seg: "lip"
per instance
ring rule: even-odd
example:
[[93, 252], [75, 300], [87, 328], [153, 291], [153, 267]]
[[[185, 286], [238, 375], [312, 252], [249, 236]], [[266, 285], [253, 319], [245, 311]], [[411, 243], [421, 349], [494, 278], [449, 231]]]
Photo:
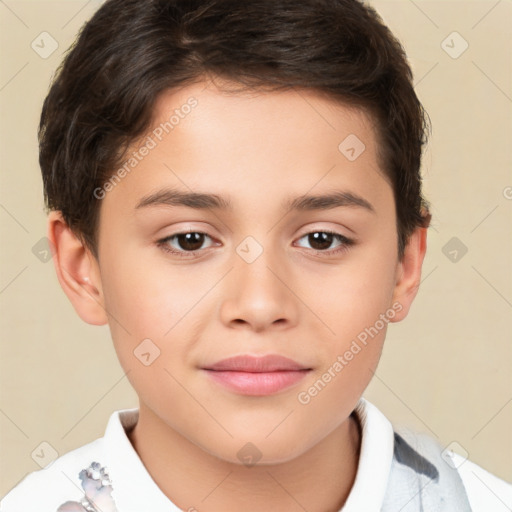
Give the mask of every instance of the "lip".
[[251, 372], [254, 373], [264, 373], [280, 371], [294, 371], [312, 369], [302, 365], [293, 360], [283, 356], [275, 354], [270, 354], [263, 356], [241, 355], [221, 360], [204, 368], [205, 370], [222, 371]]
[[264, 396], [273, 394], [297, 384], [311, 369], [300, 364], [295, 361], [280, 355], [271, 354], [259, 357], [244, 355], [224, 359], [202, 369], [208, 374], [211, 379], [232, 391], [243, 395]]

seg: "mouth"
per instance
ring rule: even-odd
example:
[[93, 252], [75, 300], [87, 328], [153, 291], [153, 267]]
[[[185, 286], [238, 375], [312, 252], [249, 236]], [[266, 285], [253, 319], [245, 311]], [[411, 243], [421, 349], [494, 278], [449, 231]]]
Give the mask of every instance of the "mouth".
[[270, 354], [262, 357], [247, 355], [237, 356], [219, 361], [206, 367], [202, 368], [212, 380], [233, 392], [244, 395], [261, 396], [271, 395], [295, 385], [305, 377], [312, 369], [283, 356]]

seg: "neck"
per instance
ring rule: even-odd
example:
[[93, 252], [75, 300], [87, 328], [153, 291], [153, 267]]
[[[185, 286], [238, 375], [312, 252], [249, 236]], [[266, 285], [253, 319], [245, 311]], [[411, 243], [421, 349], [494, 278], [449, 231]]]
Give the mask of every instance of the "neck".
[[355, 479], [358, 464], [361, 438], [360, 425], [353, 414], [325, 438], [311, 449], [300, 456], [284, 463], [249, 466], [233, 463], [217, 458], [196, 445], [168, 426], [142, 403], [139, 410], [139, 419], [133, 430], [128, 433], [128, 437], [149, 473], [164, 494], [181, 510], [217, 512], [240, 509], [246, 512], [254, 512], [264, 510], [268, 512], [279, 511], [338, 512], [345, 502]]

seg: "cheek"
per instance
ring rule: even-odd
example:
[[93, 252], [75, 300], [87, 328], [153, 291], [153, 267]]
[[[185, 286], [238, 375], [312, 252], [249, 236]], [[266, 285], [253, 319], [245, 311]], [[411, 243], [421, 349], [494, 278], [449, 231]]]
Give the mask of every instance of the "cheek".
[[[196, 344], [201, 341], [201, 332], [212, 317], [211, 311], [205, 310], [212, 305], [208, 302], [208, 293], [218, 279], [214, 272], [190, 271], [186, 265], [168, 264], [163, 257], [154, 252], [154, 258], [146, 257], [142, 265], [140, 252], [125, 250], [122, 255], [118, 254], [105, 261], [102, 269], [105, 303], [110, 319], [109, 324], [115, 350], [121, 365], [138, 391], [149, 388], [167, 389], [172, 383], [166, 369], [170, 371], [179, 379], [190, 365], [190, 354]], [[154, 353], [158, 357], [146, 368], [144, 359], [152, 359]], [[151, 373], [151, 380], [146, 378]], [[149, 352], [149, 356], [141, 356]]]
[[108, 312], [126, 327], [128, 331], [135, 331], [137, 335], [163, 337], [199, 300], [207, 283], [201, 284], [199, 277], [194, 273], [187, 272], [185, 266], [173, 268], [157, 257], [152, 259], [146, 256], [143, 262], [140, 254], [126, 252], [120, 257], [116, 257], [113, 264], [106, 264], [103, 278], [105, 301]]
[[325, 430], [333, 429], [343, 421], [354, 407], [371, 380], [378, 364], [381, 355], [388, 324], [396, 313], [390, 301], [393, 289], [393, 265], [382, 265], [372, 267], [361, 266], [360, 272], [353, 268], [351, 272], [340, 273], [339, 277], [330, 284], [330, 293], [323, 296], [324, 320], [334, 333], [326, 331], [325, 335], [318, 337], [317, 351], [322, 353], [320, 366], [308, 382], [297, 392], [297, 402], [305, 415]]
[[[323, 288], [310, 292], [310, 296], [316, 297], [315, 308], [327, 328], [323, 329], [324, 334], [318, 337], [318, 351], [322, 353], [322, 366], [315, 376], [318, 383], [318, 389], [311, 389], [312, 396], [317, 393], [323, 397], [315, 402], [335, 411], [335, 404], [345, 400], [351, 403], [359, 397], [371, 378], [380, 358], [388, 324], [394, 317], [397, 311], [393, 307], [392, 300], [395, 282], [396, 260], [396, 251], [395, 246], [385, 243], [385, 237], [376, 240], [348, 258], [327, 279], [323, 279]], [[305, 401], [312, 397], [307, 393]]]
[[[157, 410], [167, 410], [170, 398], [173, 397], [173, 410], [181, 409], [182, 401], [190, 407], [190, 402], [177, 382], [183, 380], [183, 370], [186, 366], [187, 345], [191, 338], [183, 335], [184, 326], [190, 328], [190, 320], [194, 310], [192, 306], [198, 301], [196, 296], [187, 297], [183, 290], [194, 289], [194, 284], [189, 282], [186, 288], [183, 278], [178, 281], [171, 276], [163, 277], [161, 270], [152, 265], [148, 265], [133, 272], [129, 269], [137, 268], [126, 255], [118, 261], [110, 274], [105, 273], [104, 286], [105, 304], [110, 316], [109, 324], [114, 347], [120, 364], [141, 400]], [[181, 412], [186, 416], [186, 411]]]
[[[142, 264], [137, 257], [130, 257], [130, 252], [124, 252], [122, 256], [118, 255], [102, 264], [102, 279], [105, 308], [109, 316], [109, 324], [116, 352], [124, 369], [138, 369], [140, 362], [134, 356], [134, 352], [144, 340], [151, 340], [158, 349], [153, 349], [154, 353], [163, 349], [163, 341], [171, 337], [173, 327], [185, 313], [185, 307], [182, 290], [179, 286], [173, 286], [154, 265]], [[152, 345], [146, 341], [146, 345], [151, 349]]]
[[331, 329], [331, 334], [334, 339], [340, 340], [341, 344], [354, 337], [365, 328], [374, 324], [379, 318], [391, 305], [395, 283], [396, 261], [394, 248], [372, 243], [360, 251], [355, 252], [338, 266], [335, 271], [329, 270], [329, 275], [322, 279], [322, 286], [315, 289], [311, 286], [310, 296], [315, 297], [315, 304], [323, 320]]

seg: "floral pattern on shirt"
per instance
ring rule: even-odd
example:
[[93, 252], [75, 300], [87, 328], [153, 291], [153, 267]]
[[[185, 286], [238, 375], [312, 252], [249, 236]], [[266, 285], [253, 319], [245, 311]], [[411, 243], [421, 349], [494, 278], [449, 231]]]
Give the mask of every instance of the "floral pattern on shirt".
[[68, 501], [64, 503], [58, 508], [56, 512], [117, 512], [116, 506], [112, 497], [112, 483], [105, 467], [102, 467], [100, 463], [96, 462], [92, 462], [87, 468], [80, 471], [79, 476], [84, 492], [84, 496], [79, 502], [73, 501]]

